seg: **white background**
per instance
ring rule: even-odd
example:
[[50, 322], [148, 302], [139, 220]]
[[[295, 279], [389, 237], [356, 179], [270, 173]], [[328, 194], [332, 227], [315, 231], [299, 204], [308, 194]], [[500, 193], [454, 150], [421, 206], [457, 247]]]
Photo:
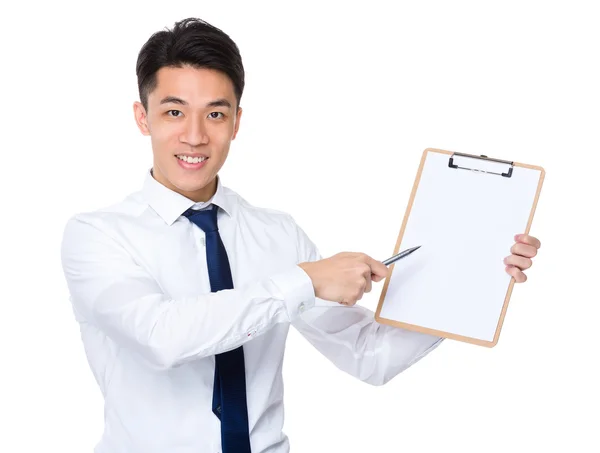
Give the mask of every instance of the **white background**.
[[[600, 16], [591, 1], [415, 2], [244, 2], [42, 2], [2, 3], [0, 14], [1, 139], [2, 287], [0, 403], [0, 452], [91, 452], [103, 428], [102, 401], [86, 362], [60, 266], [59, 246], [64, 224], [73, 213], [112, 204], [140, 187], [151, 160], [150, 142], [135, 127], [132, 105], [137, 98], [135, 71], [137, 52], [151, 34], [187, 16], [198, 16], [225, 30], [239, 45], [247, 73], [241, 128], [222, 173], [223, 182], [254, 204], [290, 212], [327, 257], [341, 251], [360, 251], [382, 260], [392, 255], [422, 151], [429, 146], [543, 166], [548, 171], [531, 230], [543, 243], [526, 283], [515, 286], [499, 344], [492, 349], [447, 340], [430, 355], [383, 387], [372, 387], [340, 372], [292, 329], [285, 362], [286, 430], [294, 452], [413, 452], [600, 451], [597, 330], [600, 317], [598, 289], [600, 161], [600, 68], [598, 54]], [[383, 283], [378, 284], [360, 303], [375, 310]]]

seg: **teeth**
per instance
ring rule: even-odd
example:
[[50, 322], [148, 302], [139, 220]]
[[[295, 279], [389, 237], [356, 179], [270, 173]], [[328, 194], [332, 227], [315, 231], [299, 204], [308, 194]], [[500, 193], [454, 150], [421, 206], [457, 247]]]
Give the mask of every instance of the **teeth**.
[[194, 157], [194, 158], [187, 156], [175, 156], [181, 160], [186, 161], [184, 162], [195, 164], [203, 161], [206, 160], [206, 157]]

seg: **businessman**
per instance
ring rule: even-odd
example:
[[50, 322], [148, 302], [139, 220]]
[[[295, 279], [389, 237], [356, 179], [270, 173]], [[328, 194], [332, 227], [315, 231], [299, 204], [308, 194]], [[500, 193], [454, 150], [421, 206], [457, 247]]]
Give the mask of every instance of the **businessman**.
[[[67, 221], [62, 240], [61, 259], [73, 309], [90, 367], [105, 400], [104, 431], [95, 453], [247, 453], [288, 453], [290, 444], [282, 429], [284, 418], [282, 367], [286, 338], [290, 324], [341, 370], [369, 384], [382, 385], [436, 348], [442, 338], [375, 323], [373, 312], [355, 304], [389, 273], [386, 266], [363, 253], [342, 252], [325, 259], [289, 213], [254, 206], [224, 184], [218, 174], [241, 125], [244, 71], [237, 45], [222, 31], [196, 18], [176, 22], [173, 29], [155, 32], [140, 50], [136, 67], [140, 101], [133, 104], [135, 120], [141, 132], [150, 137], [154, 165], [141, 174], [142, 187], [115, 204], [96, 211], [75, 214]], [[541, 242], [529, 235], [518, 235], [505, 260], [505, 271], [522, 283]], [[269, 184], [269, 173], [257, 162], [255, 170], [262, 184]]]

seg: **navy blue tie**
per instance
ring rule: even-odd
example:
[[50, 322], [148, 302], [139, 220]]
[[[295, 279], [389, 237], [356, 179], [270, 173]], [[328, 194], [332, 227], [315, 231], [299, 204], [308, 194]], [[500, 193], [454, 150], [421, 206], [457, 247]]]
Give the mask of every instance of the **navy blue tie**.
[[[221, 436], [223, 453], [251, 453], [250, 446], [246, 394], [245, 367], [243, 347], [241, 346], [235, 349], [215, 356], [215, 374], [212, 409], [215, 414], [221, 421]], [[227, 253], [218, 230], [217, 217], [218, 209], [217, 205], [212, 205], [212, 209], [202, 210], [195, 210], [189, 209], [183, 214], [204, 231], [206, 236], [206, 248], [209, 278], [212, 292], [228, 289], [233, 289], [233, 282]]]

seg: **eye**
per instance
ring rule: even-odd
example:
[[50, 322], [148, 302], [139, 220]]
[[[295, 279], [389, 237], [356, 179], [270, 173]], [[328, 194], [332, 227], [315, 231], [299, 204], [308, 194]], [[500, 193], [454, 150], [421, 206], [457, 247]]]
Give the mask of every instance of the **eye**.
[[[224, 116], [225, 115], [221, 112], [211, 112], [209, 115], [210, 118], [213, 119], [222, 119]], [[220, 117], [217, 115], [221, 115]], [[218, 116], [215, 116], [216, 115]]]
[[177, 112], [179, 114], [183, 113], [178, 110], [170, 110], [165, 113], [170, 116], [178, 117], [181, 115], [170, 115], [171, 112]]

